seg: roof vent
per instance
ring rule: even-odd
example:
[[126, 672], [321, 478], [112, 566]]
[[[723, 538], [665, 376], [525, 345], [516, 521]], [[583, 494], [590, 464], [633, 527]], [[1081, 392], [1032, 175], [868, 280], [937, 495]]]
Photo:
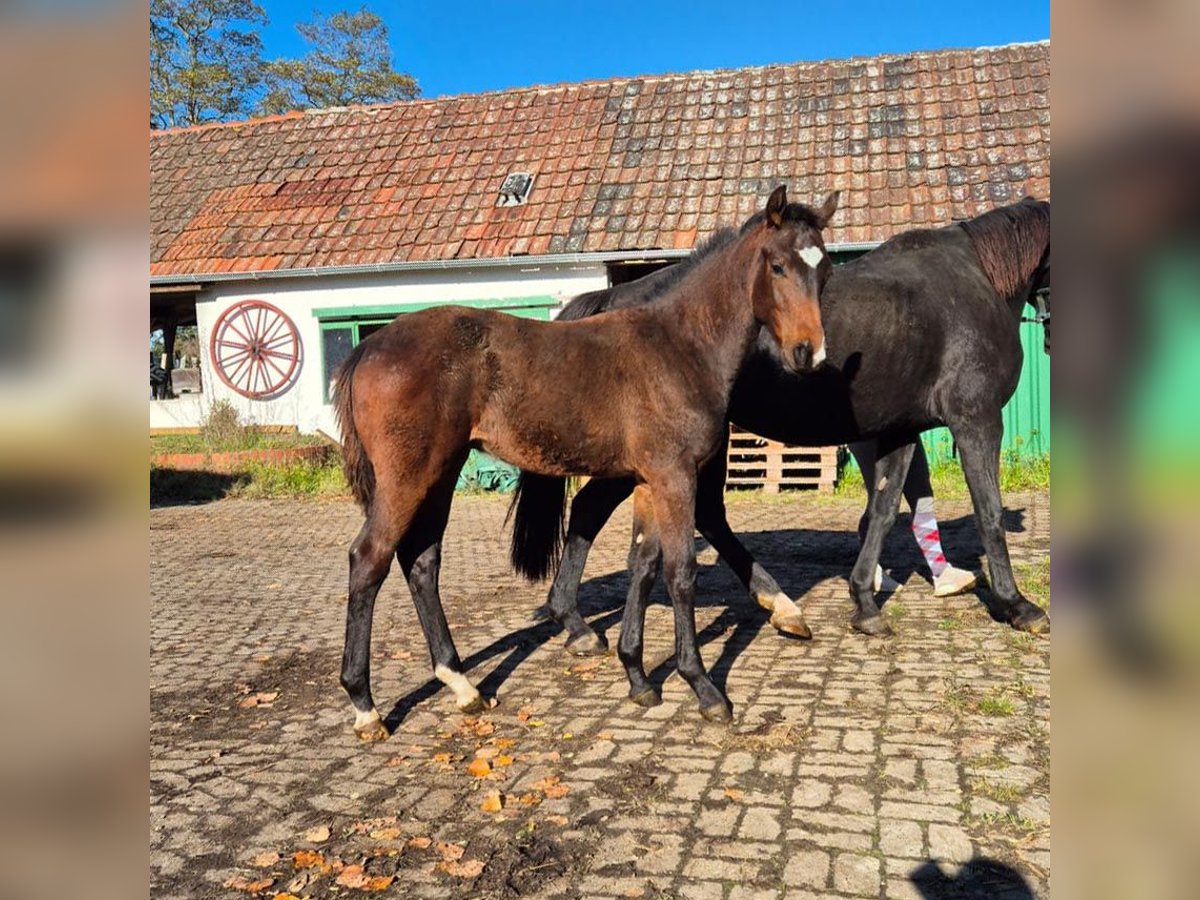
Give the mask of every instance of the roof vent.
[[500, 188], [497, 206], [515, 206], [524, 204], [527, 200], [533, 185], [534, 175], [527, 173], [515, 172], [507, 175]]

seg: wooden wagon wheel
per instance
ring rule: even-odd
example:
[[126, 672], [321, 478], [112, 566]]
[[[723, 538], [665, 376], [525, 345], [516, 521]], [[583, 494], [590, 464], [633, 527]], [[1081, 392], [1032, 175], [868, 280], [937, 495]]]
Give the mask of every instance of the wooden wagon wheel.
[[265, 399], [275, 396], [290, 385], [299, 363], [301, 344], [295, 325], [284, 312], [272, 304], [259, 300], [246, 300], [231, 306], [218, 318], [210, 338], [210, 356], [215, 372], [222, 383], [243, 396], [253, 399]]

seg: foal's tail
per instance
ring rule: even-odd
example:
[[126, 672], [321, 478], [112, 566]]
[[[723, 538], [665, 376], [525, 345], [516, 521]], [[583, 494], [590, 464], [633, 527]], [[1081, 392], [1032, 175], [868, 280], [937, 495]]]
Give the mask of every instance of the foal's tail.
[[355, 347], [337, 372], [334, 390], [335, 407], [342, 438], [343, 465], [346, 478], [355, 499], [364, 512], [368, 511], [375, 490], [375, 475], [373, 465], [367, 455], [360, 439], [353, 419], [352, 400], [352, 385], [354, 372], [363, 355], [364, 342]]
[[510, 556], [513, 567], [531, 581], [539, 581], [547, 577], [559, 564], [565, 539], [565, 525], [567, 490], [567, 478], [545, 476], [521, 471], [507, 517], [514, 521]]

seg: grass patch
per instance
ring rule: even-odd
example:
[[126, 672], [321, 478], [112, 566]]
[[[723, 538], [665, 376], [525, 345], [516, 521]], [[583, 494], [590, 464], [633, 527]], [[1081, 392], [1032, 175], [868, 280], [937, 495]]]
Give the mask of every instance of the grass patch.
[[287, 498], [328, 498], [348, 496], [349, 490], [339, 463], [331, 461], [323, 463], [300, 462], [286, 465], [273, 465], [256, 462], [248, 462], [244, 471], [228, 474], [177, 470], [152, 466], [150, 470], [150, 499], [152, 505], [206, 502], [231, 497], [254, 499]]
[[938, 623], [937, 628], [943, 631], [953, 631], [959, 629], [962, 624], [962, 620], [956, 616], [947, 616]]
[[973, 790], [980, 795], [1001, 803], [1011, 803], [1020, 800], [1024, 795], [1023, 791], [1015, 785], [990, 781], [983, 779], [975, 779], [972, 783]]
[[[1000, 485], [1002, 493], [1046, 491], [1050, 489], [1050, 456], [1026, 457], [1011, 449], [1003, 453], [1000, 466]], [[930, 458], [930, 483], [936, 498], [951, 500], [969, 499], [970, 495], [960, 463], [955, 459]], [[856, 466], [844, 464], [834, 491], [836, 496], [863, 497], [865, 490], [862, 473]]]
[[1007, 758], [998, 753], [993, 753], [982, 756], [974, 757], [967, 760], [969, 766], [982, 769], [997, 770], [1008, 768], [1011, 764]]
[[883, 612], [891, 617], [895, 619], [899, 619], [907, 615], [909, 611], [907, 607], [900, 601], [893, 599], [883, 604]]
[[1005, 717], [1013, 715], [1015, 711], [1015, 707], [1012, 701], [1007, 697], [995, 695], [990, 695], [981, 699], [978, 704], [979, 711], [985, 715], [995, 717]]
[[1035, 563], [1029, 564], [1019, 564], [1014, 567], [1014, 576], [1021, 591], [1029, 600], [1044, 609], [1048, 609], [1050, 604], [1050, 561], [1048, 557]]
[[1023, 837], [1031, 836], [1040, 830], [1039, 826], [1027, 817], [1012, 812], [1003, 814], [995, 813], [988, 813], [975, 817], [978, 822], [989, 828], [998, 828], [1007, 832]]

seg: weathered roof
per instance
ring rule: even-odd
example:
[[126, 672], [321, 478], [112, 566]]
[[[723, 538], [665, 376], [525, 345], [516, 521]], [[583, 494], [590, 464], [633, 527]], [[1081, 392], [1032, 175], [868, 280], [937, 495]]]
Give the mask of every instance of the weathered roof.
[[[689, 248], [718, 227], [751, 215], [777, 183], [787, 183], [791, 199], [814, 202], [834, 187], [844, 191], [830, 237], [833, 243], [874, 242], [911, 226], [944, 224], [1029, 195], [1049, 197], [1049, 42], [588, 82], [374, 106], [297, 113], [272, 118], [151, 133], [151, 275], [172, 276], [579, 252]], [[537, 176], [526, 205], [496, 207], [501, 181], [514, 170]]]

